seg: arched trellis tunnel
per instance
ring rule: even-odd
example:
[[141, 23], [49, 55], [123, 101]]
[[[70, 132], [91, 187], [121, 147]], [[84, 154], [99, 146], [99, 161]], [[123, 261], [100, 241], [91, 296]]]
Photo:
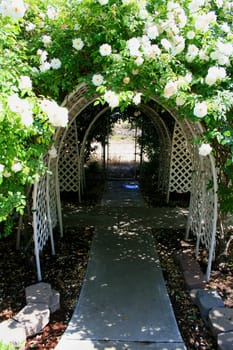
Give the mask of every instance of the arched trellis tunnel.
[[[158, 184], [158, 189], [165, 194], [168, 202], [171, 191], [176, 191], [180, 193], [190, 191], [191, 195], [186, 230], [186, 239], [191, 231], [196, 238], [196, 255], [198, 255], [201, 242], [209, 251], [209, 255], [206, 279], [210, 279], [211, 266], [214, 255], [217, 217], [217, 183], [215, 166], [213, 156], [203, 157], [198, 154], [198, 145], [192, 142], [194, 138], [201, 137], [204, 130], [202, 125], [188, 120], [180, 121], [177, 110], [161, 107], [168, 112], [173, 121], [172, 134], [165, 118], [158, 112], [156, 106], [161, 105], [157, 98], [152, 98], [149, 102], [136, 107], [139, 111], [151, 118], [160, 140], [160, 150]], [[63, 104], [69, 111], [69, 120], [68, 127], [58, 129], [54, 138], [54, 144], [57, 151], [57, 158], [48, 153], [44, 158], [49, 171], [35, 183], [33, 193], [33, 223], [35, 252], [37, 268], [38, 280], [42, 279], [39, 254], [50, 237], [52, 245], [52, 253], [54, 253], [53, 230], [58, 223], [61, 235], [63, 235], [62, 214], [60, 196], [60, 191], [73, 191], [78, 193], [80, 200], [84, 185], [84, 154], [86, 141], [93, 126], [109, 108], [104, 106], [94, 109], [88, 126], [85, 131], [81, 146], [78, 148], [78, 133], [76, 121], [89, 106], [93, 106], [96, 97], [87, 98], [86, 93], [88, 89], [85, 84], [80, 84], [75, 91], [64, 100]]]

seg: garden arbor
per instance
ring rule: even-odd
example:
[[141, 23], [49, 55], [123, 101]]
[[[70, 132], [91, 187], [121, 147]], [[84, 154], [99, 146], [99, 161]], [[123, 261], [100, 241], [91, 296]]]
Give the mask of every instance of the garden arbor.
[[[186, 238], [191, 230], [196, 238], [196, 254], [198, 255], [200, 242], [209, 250], [209, 258], [207, 272], [207, 281], [210, 276], [211, 265], [214, 255], [217, 214], [217, 186], [216, 173], [213, 156], [211, 154], [205, 157], [199, 155], [198, 146], [193, 140], [201, 137], [204, 130], [200, 122], [193, 122], [187, 119], [181, 121], [177, 109], [167, 109], [162, 105], [162, 109], [167, 111], [173, 121], [173, 127], [168, 127], [162, 113], [158, 113], [156, 106], [161, 105], [160, 100], [152, 96], [150, 102], [138, 104], [137, 110], [150, 117], [158, 135], [161, 149], [159, 163], [158, 189], [165, 194], [168, 202], [170, 193], [174, 191], [181, 193], [191, 192]], [[89, 90], [85, 84], [79, 84], [75, 91], [66, 97], [62, 105], [69, 110], [69, 120], [67, 128], [59, 128], [54, 137], [54, 145], [57, 152], [50, 152], [43, 158], [48, 168], [48, 172], [35, 183], [33, 194], [33, 220], [35, 251], [37, 266], [38, 280], [42, 279], [40, 265], [39, 254], [50, 236], [52, 244], [52, 249], [54, 253], [53, 234], [53, 228], [59, 223], [61, 235], [63, 234], [60, 195], [60, 191], [70, 191], [77, 192], [80, 200], [84, 187], [84, 158], [85, 146], [88, 135], [95, 123], [110, 108], [103, 105], [93, 109], [93, 115], [83, 137], [82, 144], [78, 146], [79, 132], [76, 125], [76, 119], [80, 118], [83, 111], [94, 103], [96, 96], [87, 97], [85, 93]]]

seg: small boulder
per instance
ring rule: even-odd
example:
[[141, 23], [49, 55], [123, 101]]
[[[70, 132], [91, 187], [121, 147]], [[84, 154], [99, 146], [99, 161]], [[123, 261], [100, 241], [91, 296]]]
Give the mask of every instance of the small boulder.
[[50, 297], [49, 306], [51, 313], [53, 313], [59, 309], [60, 309], [60, 293], [57, 291], [52, 289], [52, 295]]
[[7, 345], [12, 344], [15, 348], [20, 349], [24, 349], [25, 347], [26, 339], [26, 335], [25, 328], [20, 324], [14, 320], [13, 319], [9, 319], [0, 323], [0, 340], [2, 343]]
[[27, 287], [26, 287], [25, 291], [26, 295], [26, 300], [27, 304], [33, 304], [31, 303], [38, 304], [44, 304], [49, 305], [50, 297], [52, 294], [52, 289], [50, 284], [48, 283], [40, 282]]
[[208, 315], [210, 310], [217, 307], [220, 308], [224, 308], [224, 303], [222, 299], [218, 293], [214, 290], [200, 290], [197, 292], [196, 299], [196, 303], [200, 311], [202, 318], [207, 322]]
[[49, 323], [50, 313], [48, 306], [49, 305], [43, 304], [29, 304], [23, 308], [18, 314], [14, 316], [14, 320], [20, 323], [20, 325], [24, 327], [27, 337], [30, 336], [34, 335], [38, 333]]
[[222, 333], [218, 334], [218, 350], [232, 350], [233, 348], [233, 332], [225, 332], [227, 333]]
[[229, 308], [216, 307], [211, 309], [208, 316], [209, 322], [210, 327], [214, 335], [216, 335], [219, 333], [227, 332], [232, 331], [233, 333], [233, 309]]

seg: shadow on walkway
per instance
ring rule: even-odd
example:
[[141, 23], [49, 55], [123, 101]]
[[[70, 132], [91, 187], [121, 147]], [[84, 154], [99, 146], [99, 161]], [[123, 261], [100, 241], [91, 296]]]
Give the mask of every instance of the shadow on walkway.
[[[102, 207], [93, 209], [87, 213], [76, 213], [76, 219], [89, 220], [95, 225], [96, 229], [92, 245], [85, 279], [78, 302], [67, 329], [56, 348], [58, 350], [147, 350], [182, 350], [186, 349], [179, 332], [168, 294], [166, 288], [155, 247], [155, 243], [151, 228], [154, 224], [159, 225], [159, 214], [149, 208], [145, 208], [139, 188], [130, 188], [126, 186], [124, 181], [108, 182], [102, 201]], [[173, 220], [173, 229], [176, 218], [178, 227], [184, 227], [185, 221], [185, 213], [181, 211], [180, 215], [168, 213], [170, 208], [166, 208], [167, 212], [163, 214], [162, 222]], [[128, 185], [139, 185], [135, 182]]]

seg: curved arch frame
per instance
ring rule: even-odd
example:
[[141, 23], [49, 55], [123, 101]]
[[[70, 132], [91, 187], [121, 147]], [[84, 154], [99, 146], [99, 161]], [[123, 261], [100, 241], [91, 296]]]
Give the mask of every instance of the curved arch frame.
[[[213, 206], [210, 217], [208, 218], [211, 222], [211, 238], [209, 244], [209, 258], [206, 276], [206, 280], [209, 281], [212, 261], [213, 260], [215, 243], [217, 219], [217, 204], [218, 200], [217, 195], [217, 179], [213, 156], [211, 155], [207, 157], [210, 163], [211, 174], [213, 182], [213, 190], [211, 194]], [[84, 94], [89, 88], [84, 84], [80, 84], [74, 92], [67, 96], [62, 105], [68, 108], [69, 112], [69, 124], [90, 104], [97, 98], [86, 99]], [[191, 136], [201, 136], [203, 129], [200, 122], [194, 124], [186, 120], [182, 122], [180, 121], [176, 111], [174, 109], [170, 109], [165, 106], [156, 98], [151, 98], [167, 111], [181, 127], [189, 142], [191, 141]], [[60, 199], [58, 175], [58, 162], [63, 140], [68, 130], [59, 128], [54, 138], [54, 143], [58, 150], [58, 155], [56, 163], [56, 186], [57, 206], [58, 214], [61, 230], [62, 230], [61, 210]], [[201, 216], [197, 215], [194, 219], [193, 210], [194, 206], [198, 204], [196, 200], [190, 199], [190, 211], [187, 226], [187, 233], [192, 227], [192, 223], [197, 217], [199, 221], [199, 227], [201, 227], [204, 213], [201, 209]], [[89, 126], [85, 136], [87, 139], [88, 134], [95, 122], [106, 110], [103, 112], [99, 112]], [[197, 146], [188, 144], [193, 155], [196, 155], [196, 160], [198, 155]], [[203, 193], [204, 191], [206, 195], [207, 190], [204, 186], [204, 182], [203, 181], [200, 201], [203, 207], [204, 200]], [[47, 216], [50, 217], [49, 199], [44, 199], [47, 203]], [[201, 172], [204, 172], [203, 159], [199, 157], [199, 162], [201, 165]], [[34, 201], [33, 206], [35, 214], [37, 210], [36, 205], [36, 195], [34, 195]], [[202, 233], [200, 228], [198, 235], [197, 233], [198, 240], [201, 239]], [[82, 163], [82, 156], [79, 159], [79, 169], [81, 169]], [[36, 230], [36, 217], [34, 217], [34, 230]], [[84, 153], [85, 142], [83, 143], [82, 154]], [[36, 237], [36, 233], [34, 231], [34, 237]], [[166, 135], [166, 126], [164, 135]], [[163, 124], [162, 128], [164, 128]]]

